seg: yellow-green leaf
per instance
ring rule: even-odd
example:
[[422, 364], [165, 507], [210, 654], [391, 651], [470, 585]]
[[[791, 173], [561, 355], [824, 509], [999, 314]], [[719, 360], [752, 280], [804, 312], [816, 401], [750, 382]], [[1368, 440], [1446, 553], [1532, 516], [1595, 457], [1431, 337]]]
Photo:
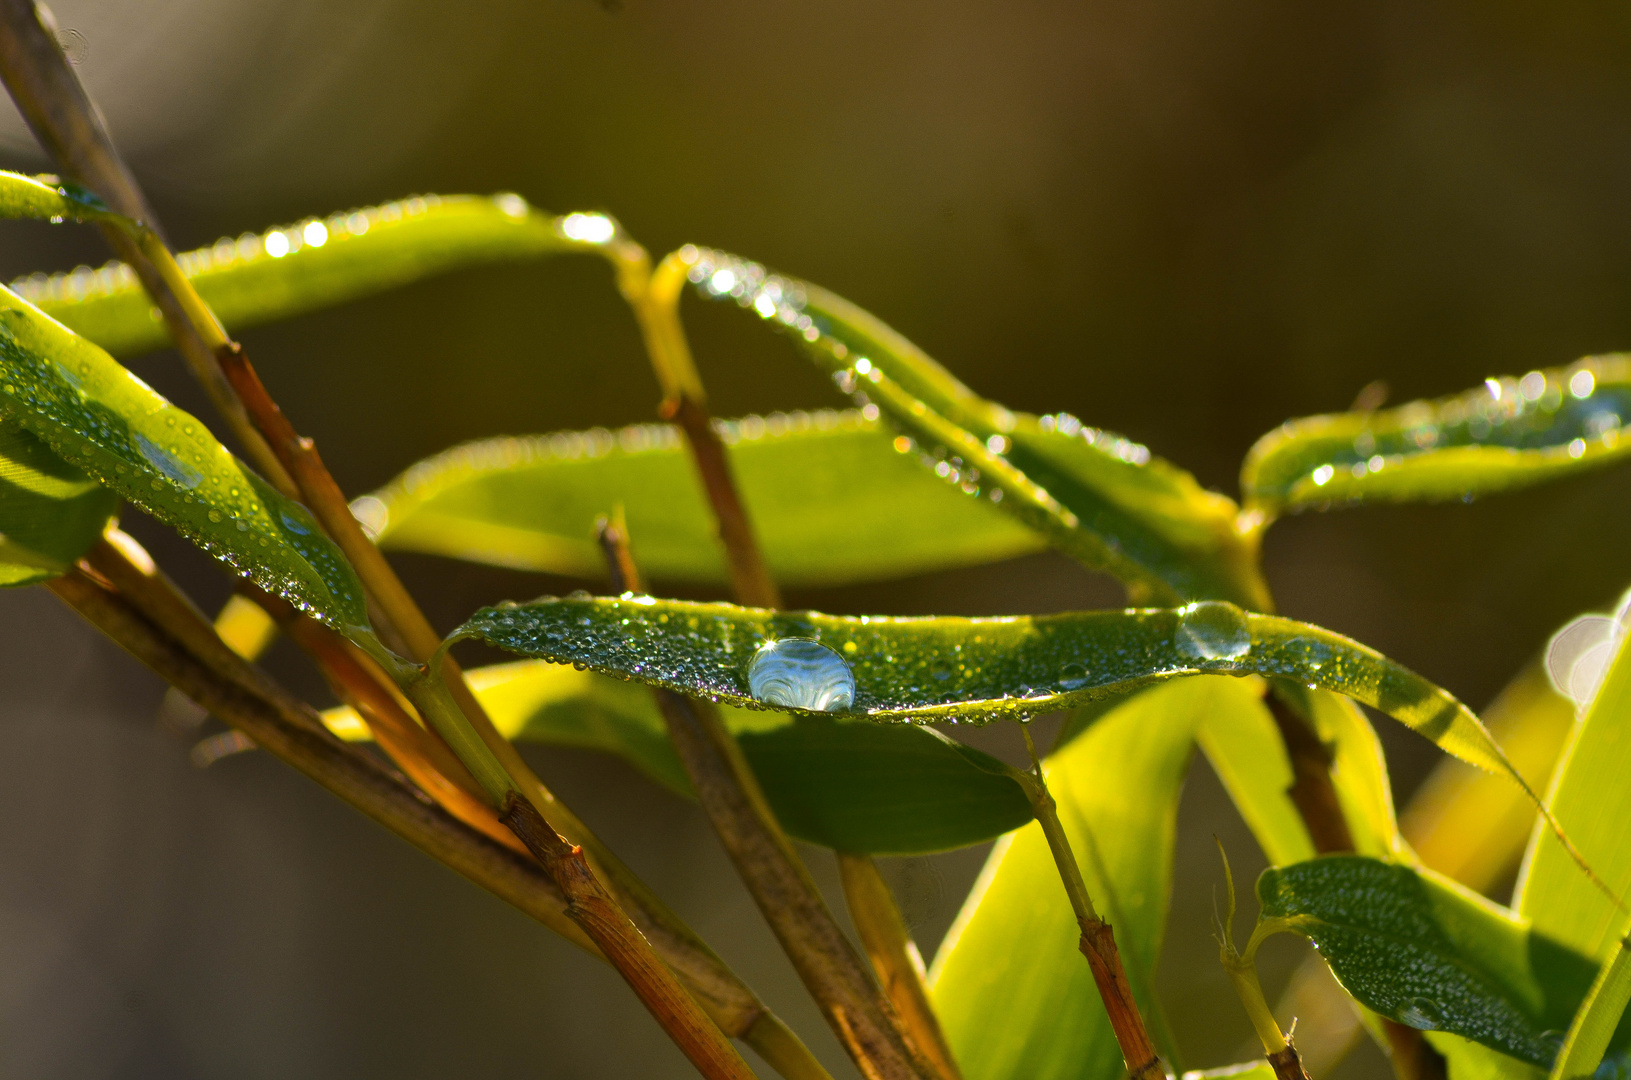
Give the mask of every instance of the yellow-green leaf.
[[118, 498], [80, 470], [57, 457], [44, 443], [12, 419], [0, 417], [0, 587], [28, 585], [58, 575], [95, 544], [117, 507]]

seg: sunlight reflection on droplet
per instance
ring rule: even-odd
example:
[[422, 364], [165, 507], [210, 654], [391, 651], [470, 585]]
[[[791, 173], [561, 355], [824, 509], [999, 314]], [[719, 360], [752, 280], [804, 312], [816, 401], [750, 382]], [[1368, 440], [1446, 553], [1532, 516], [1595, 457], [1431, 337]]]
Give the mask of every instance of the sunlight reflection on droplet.
[[616, 228], [610, 218], [600, 214], [573, 213], [568, 215], [562, 220], [561, 231], [569, 239], [587, 243], [604, 243], [612, 238]]
[[306, 244], [315, 247], [321, 247], [326, 243], [329, 237], [328, 229], [322, 222], [314, 220], [308, 223], [303, 230], [303, 238]]
[[736, 281], [736, 275], [732, 270], [725, 268], [714, 273], [709, 281], [709, 288], [716, 293], [722, 294], [730, 292], [734, 288]]
[[1327, 464], [1319, 467], [1312, 472], [1311, 478], [1316, 486], [1324, 486], [1333, 478], [1335, 470], [1331, 465]]
[[263, 242], [266, 253], [273, 258], [280, 258], [288, 254], [290, 247], [288, 238], [282, 231], [272, 231], [266, 235]]
[[1578, 399], [1583, 399], [1591, 396], [1595, 388], [1595, 377], [1591, 371], [1583, 369], [1575, 373], [1569, 380], [1569, 389], [1571, 394]]

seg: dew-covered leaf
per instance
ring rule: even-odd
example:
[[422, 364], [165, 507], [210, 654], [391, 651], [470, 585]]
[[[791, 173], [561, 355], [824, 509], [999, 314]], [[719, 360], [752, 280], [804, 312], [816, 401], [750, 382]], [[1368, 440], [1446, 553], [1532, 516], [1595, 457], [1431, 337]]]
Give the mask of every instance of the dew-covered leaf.
[[1062, 414], [1039, 417], [1016, 413], [978, 396], [909, 341], [865, 311], [815, 285], [767, 272], [763, 267], [716, 250], [686, 248], [690, 278], [704, 298], [733, 301], [790, 334], [833, 377], [841, 391], [881, 410], [914, 443], [913, 452], [927, 467], [972, 498], [993, 501], [1081, 562], [1116, 575], [1139, 596], [1157, 600], [1226, 599], [1257, 610], [1271, 605], [1256, 569], [1254, 544], [1236, 528], [1236, 505], [1224, 496], [1203, 490], [1189, 473], [1152, 456], [1145, 447]]
[[[1088, 966], [1077, 947], [1080, 931], [1039, 825], [1031, 824], [999, 842], [939, 950], [930, 975], [932, 999], [958, 1063], [969, 1080], [1115, 1080], [1126, 1072]], [[1121, 703], [1045, 762], [1047, 780], [1094, 904], [1111, 924], [1135, 995], [1151, 1024], [1160, 1024], [1152, 987], [1170, 890], [1178, 797], [1191, 755], [1195, 728], [1216, 713], [1251, 707], [1258, 686], [1246, 681], [1202, 677], [1157, 687]]]
[[[422, 196], [234, 237], [177, 257], [182, 269], [224, 324], [233, 331], [324, 308], [467, 266], [531, 258], [596, 246], [614, 237], [616, 224], [601, 214], [554, 216], [530, 208], [519, 195], [503, 194], [494, 196]], [[19, 279], [12, 287], [51, 316], [116, 355], [128, 355], [164, 346], [169, 338], [129, 267], [112, 262], [101, 269]]]
[[[1550, 810], [1612, 895], [1623, 898], [1631, 892], [1631, 783], [1631, 662], [1631, 636], [1621, 640], [1618, 654], [1563, 754], [1546, 800]], [[1554, 836], [1537, 831], [1531, 841], [1515, 896], [1519, 913], [1533, 920], [1536, 928], [1590, 956], [1601, 957], [1626, 931], [1627, 915], [1578, 869]]]
[[1621, 439], [1621, 423], [1631, 416], [1631, 360], [1617, 354], [1584, 359], [1570, 366], [1529, 373], [1520, 378], [1490, 378], [1482, 388], [1448, 398], [1414, 402], [1391, 409], [1318, 416], [1290, 421], [1258, 440], [1244, 463], [1241, 483], [1248, 507], [1270, 517], [1286, 510], [1367, 501], [1421, 501], [1469, 497], [1532, 484], [1609, 461], [1631, 452], [1631, 438]]
[[1469, 763], [1510, 775], [1509, 766], [1476, 717], [1449, 693], [1353, 640], [1302, 622], [1245, 612], [1226, 602], [1208, 600], [1181, 608], [1083, 612], [997, 618], [836, 616], [813, 612], [779, 612], [715, 603], [630, 598], [572, 597], [481, 609], [453, 637], [478, 638], [496, 647], [746, 707], [789, 707], [785, 702], [752, 694], [748, 668], [764, 644], [789, 638], [810, 638], [825, 647], [829, 668], [790, 672], [795, 678], [854, 678], [853, 708], [844, 712], [880, 720], [925, 722], [945, 719], [978, 722], [1052, 712], [1167, 678], [1206, 673], [1276, 676], [1345, 694], [1386, 712]]
[[[420, 551], [502, 566], [586, 577], [604, 576], [604, 557], [594, 538], [594, 521], [618, 503], [625, 512], [638, 563], [651, 579], [715, 583], [729, 581], [713, 518], [678, 432], [667, 424], [489, 440], [458, 447], [416, 465], [356, 506], [387, 549]], [[992, 506], [961, 496], [894, 449], [894, 435], [856, 412], [821, 411], [746, 418], [719, 425], [743, 496], [772, 573], [785, 586], [841, 584], [993, 561], [1043, 548], [1041, 539]]]
[[1597, 963], [1533, 928], [1523, 919], [1435, 873], [1360, 856], [1331, 856], [1265, 872], [1257, 884], [1264, 917], [1296, 918], [1296, 929], [1313, 940], [1345, 989], [1367, 1007], [1417, 1029], [1449, 1031], [1539, 1067], [1549, 1066], [1561, 1045], [1564, 1032], [1596, 975]]
[[54, 455], [177, 530], [236, 571], [339, 629], [368, 626], [362, 591], [351, 568], [304, 508], [280, 495], [236, 459], [192, 415], [178, 409], [93, 344], [73, 334], [9, 291], [0, 287], [0, 417], [39, 438]]
[[[1032, 816], [1026, 795], [1012, 779], [976, 765], [985, 756], [970, 748], [956, 747], [930, 729], [725, 708], [721, 709], [784, 829], [799, 839], [845, 851], [899, 855], [947, 850], [982, 842], [1025, 824]], [[674, 792], [691, 797], [692, 788], [666, 734], [665, 725], [646, 687], [539, 661], [524, 661], [468, 670], [470, 683], [500, 731], [512, 739], [594, 749], [616, 754]], [[367, 739], [368, 731], [353, 711], [341, 707], [323, 714], [332, 730], [347, 739]]]
[[35, 436], [11, 419], [0, 415], [0, 587], [28, 585], [58, 575], [94, 545], [117, 507], [118, 499], [81, 470], [63, 461]]

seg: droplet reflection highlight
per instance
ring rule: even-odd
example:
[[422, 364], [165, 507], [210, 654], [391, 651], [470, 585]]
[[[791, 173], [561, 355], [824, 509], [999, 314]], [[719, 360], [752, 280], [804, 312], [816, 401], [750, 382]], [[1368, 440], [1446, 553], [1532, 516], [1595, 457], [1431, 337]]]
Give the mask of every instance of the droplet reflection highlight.
[[855, 694], [855, 680], [850, 666], [838, 653], [814, 640], [802, 638], [788, 638], [768, 642], [755, 653], [747, 672], [750, 691], [753, 697], [765, 703], [818, 711], [842, 711], [852, 707]]

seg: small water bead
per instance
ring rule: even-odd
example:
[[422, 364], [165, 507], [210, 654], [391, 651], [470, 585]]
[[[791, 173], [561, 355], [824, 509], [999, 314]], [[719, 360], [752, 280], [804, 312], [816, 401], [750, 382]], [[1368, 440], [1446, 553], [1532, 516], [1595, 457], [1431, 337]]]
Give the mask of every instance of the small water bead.
[[815, 711], [847, 710], [854, 704], [855, 680], [849, 664], [835, 651], [809, 638], [786, 638], [767, 642], [757, 650], [747, 669], [751, 695], [762, 702]]
[[1237, 660], [1247, 655], [1251, 648], [1251, 636], [1246, 614], [1235, 605], [1222, 601], [1201, 601], [1179, 609], [1180, 618], [1175, 635], [1177, 652], [1189, 658], [1206, 661]]
[[1439, 1003], [1430, 998], [1417, 996], [1410, 999], [1399, 1008], [1396, 1015], [1398, 1021], [1417, 1030], [1434, 1030], [1443, 1023], [1443, 1010]]
[[172, 481], [188, 489], [196, 488], [202, 481], [203, 475], [200, 471], [139, 434], [135, 434], [134, 439], [141, 454], [152, 466]]

